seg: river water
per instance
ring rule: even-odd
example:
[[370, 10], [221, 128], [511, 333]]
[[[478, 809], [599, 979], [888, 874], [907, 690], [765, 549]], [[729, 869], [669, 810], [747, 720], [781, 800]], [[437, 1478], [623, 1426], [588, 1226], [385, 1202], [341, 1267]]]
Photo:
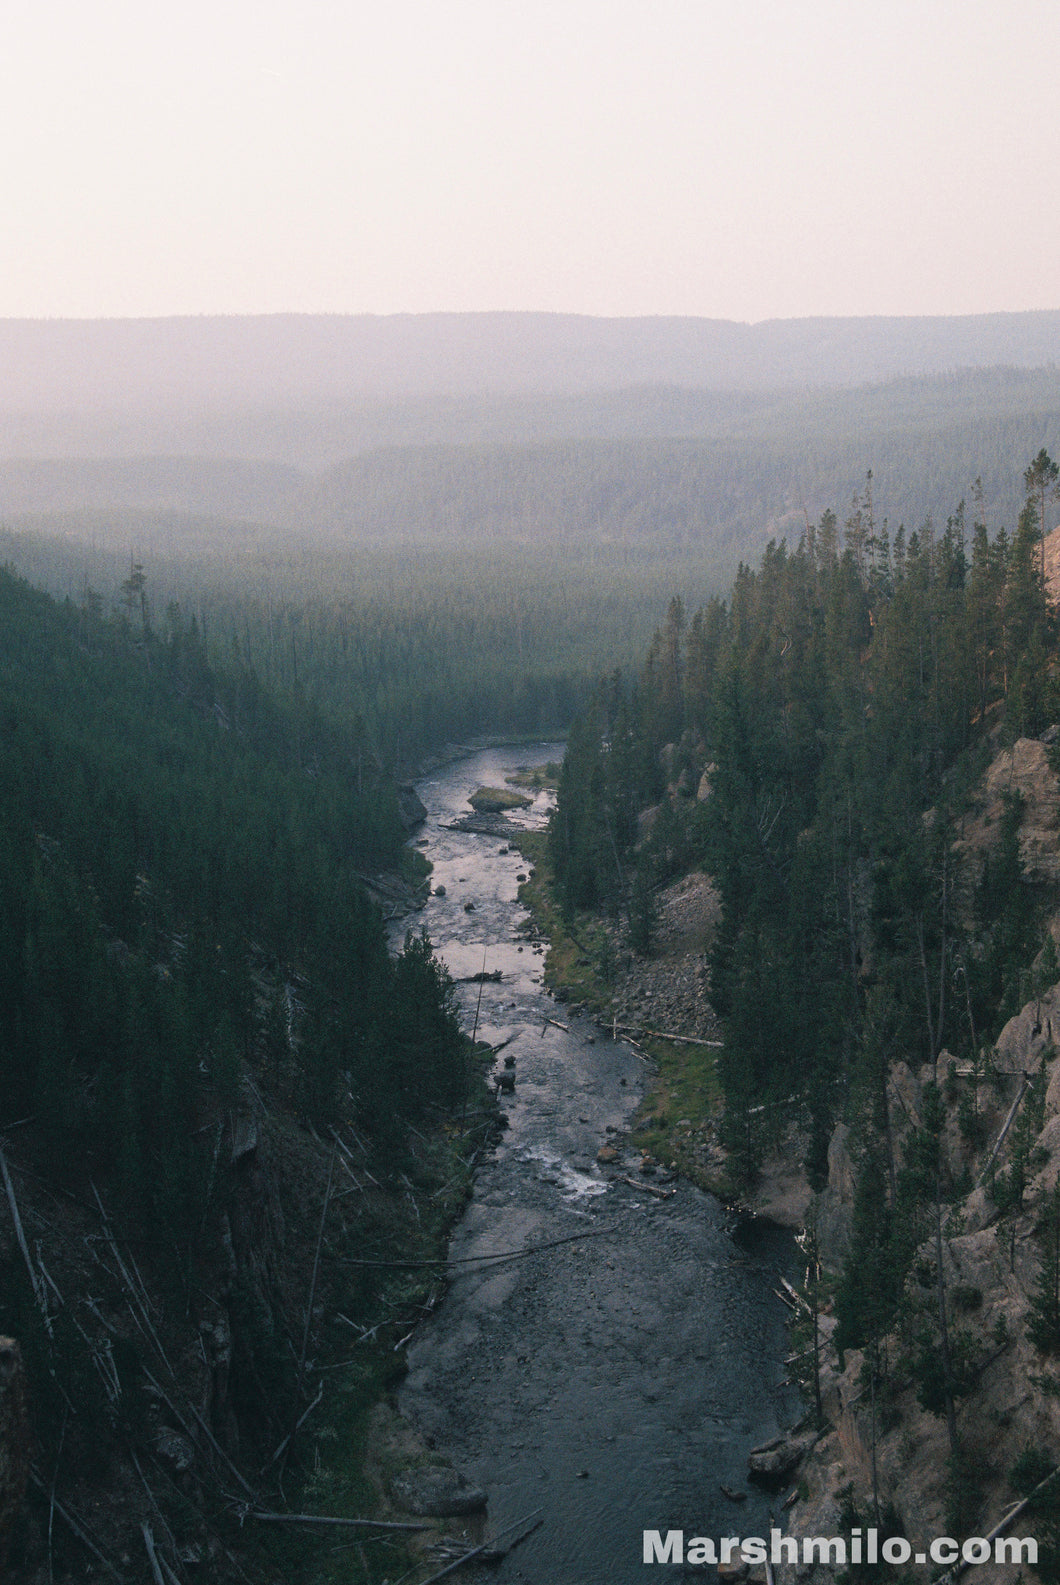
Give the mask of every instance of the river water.
[[[633, 1151], [606, 1168], [595, 1164], [600, 1145], [622, 1141], [647, 1075], [637, 1054], [554, 1003], [543, 988], [543, 955], [519, 933], [518, 877], [526, 861], [500, 838], [444, 829], [468, 810], [467, 796], [480, 785], [499, 786], [514, 768], [562, 759], [562, 744], [482, 751], [421, 782], [433, 887], [445, 886], [418, 918], [456, 980], [500, 969], [501, 982], [458, 986], [468, 1029], [478, 1015], [478, 1034], [515, 1061], [516, 1091], [504, 1097], [510, 1127], [478, 1170], [474, 1196], [452, 1239], [447, 1297], [411, 1342], [400, 1407], [470, 1479], [488, 1490], [490, 1535], [539, 1508], [542, 1524], [489, 1574], [504, 1585], [621, 1585], [658, 1576], [642, 1562], [642, 1530], [684, 1529], [686, 1536], [763, 1535], [778, 1502], [746, 1484], [747, 1451], [777, 1435], [798, 1413], [797, 1398], [782, 1386], [786, 1312], [774, 1293], [778, 1272], [790, 1270], [790, 1237], [762, 1224], [735, 1226], [717, 1201], [683, 1182], [664, 1200], [621, 1180], [639, 1177]], [[472, 1258], [571, 1239], [524, 1258], [482, 1267]], [[540, 826], [550, 803], [542, 794], [516, 822]], [[749, 1493], [739, 1504], [723, 1493], [722, 1486]]]

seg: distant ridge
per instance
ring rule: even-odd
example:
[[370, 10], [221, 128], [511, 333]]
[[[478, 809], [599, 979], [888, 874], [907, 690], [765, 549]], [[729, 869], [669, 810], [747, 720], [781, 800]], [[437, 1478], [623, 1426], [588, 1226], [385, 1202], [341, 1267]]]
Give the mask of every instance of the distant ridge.
[[439, 314], [380, 316], [290, 315], [109, 320], [0, 320], [0, 414], [59, 413], [148, 406], [157, 410], [283, 407], [364, 399], [433, 395], [582, 393], [647, 385], [749, 391], [797, 387], [849, 387], [892, 379], [998, 366], [1029, 368], [1060, 364], [1060, 310], [961, 317], [821, 318], [742, 323], [694, 318], [610, 318], [532, 313]]

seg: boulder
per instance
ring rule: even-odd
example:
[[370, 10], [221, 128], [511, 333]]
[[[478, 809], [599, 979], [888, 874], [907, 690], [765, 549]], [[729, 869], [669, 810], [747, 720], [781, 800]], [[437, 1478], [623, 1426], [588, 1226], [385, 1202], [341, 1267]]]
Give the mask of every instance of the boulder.
[[1060, 844], [1057, 839], [1060, 826], [1060, 786], [1050, 764], [1046, 745], [1041, 740], [1020, 738], [1011, 749], [1000, 752], [983, 777], [981, 810], [957, 846], [978, 857], [992, 849], [1004, 808], [1004, 795], [1010, 791], [1019, 793], [1023, 799], [1019, 830], [1019, 849], [1027, 880], [1032, 883], [1055, 884], [1060, 878]]
[[164, 1424], [157, 1429], [154, 1439], [155, 1452], [167, 1462], [175, 1472], [182, 1473], [192, 1467], [195, 1461], [196, 1453], [195, 1447], [188, 1437]]
[[406, 1471], [391, 1482], [391, 1497], [402, 1509], [418, 1517], [443, 1518], [470, 1515], [484, 1511], [487, 1505], [487, 1494], [483, 1489], [469, 1484], [459, 1472], [439, 1466], [430, 1466]]
[[[996, 1043], [994, 1061], [996, 1068], [1005, 1073], [1035, 1072], [1044, 1056], [1048, 1057], [1060, 1043], [1060, 983], [1025, 1005], [1003, 1028]], [[1060, 1111], [1060, 1093], [1054, 1092], [1051, 1108], [1047, 1097], [1047, 1111]]]
[[481, 787], [469, 797], [468, 801], [473, 809], [479, 814], [501, 814], [514, 809], [522, 809], [532, 807], [533, 800], [525, 795], [506, 788], [493, 788]]
[[758, 1484], [769, 1487], [778, 1487], [788, 1481], [817, 1440], [816, 1433], [810, 1432], [796, 1437], [782, 1438], [753, 1450], [748, 1458], [748, 1468], [749, 1478]]
[[410, 831], [427, 819], [428, 811], [411, 784], [404, 784], [398, 788], [398, 812], [400, 821], [406, 830]]

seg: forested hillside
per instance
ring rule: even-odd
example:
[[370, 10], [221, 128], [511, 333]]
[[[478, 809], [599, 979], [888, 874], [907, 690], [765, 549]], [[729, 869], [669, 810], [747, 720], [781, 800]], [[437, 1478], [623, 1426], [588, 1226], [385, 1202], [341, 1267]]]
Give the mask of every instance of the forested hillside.
[[[873, 471], [879, 516], [893, 523], [943, 519], [977, 474], [993, 521], [1015, 521], [1020, 501], [1009, 459], [1060, 444], [1057, 420], [1060, 377], [1053, 366], [1033, 369], [991, 368], [871, 383], [840, 392], [824, 383], [754, 392], [643, 385], [579, 396], [463, 397], [219, 412], [211, 420], [174, 417], [153, 439], [150, 451], [113, 414], [87, 411], [84, 432], [65, 437], [27, 417], [13, 424], [0, 466], [0, 514], [10, 523], [96, 540], [109, 537], [99, 514], [123, 514], [116, 524], [139, 549], [179, 553], [182, 534], [196, 538], [196, 520], [213, 519], [220, 540], [256, 525], [260, 536], [352, 545], [433, 541], [462, 551], [480, 542], [650, 543], [659, 555], [693, 552], [728, 584], [740, 559], [757, 559], [771, 535], [797, 533], [830, 505], [841, 510]], [[159, 513], [170, 514], [164, 541]]]
[[563, 905], [610, 914], [636, 952], [651, 954], [655, 889], [688, 869], [706, 869], [721, 895], [721, 920], [709, 963], [711, 1003], [725, 1029], [717, 1066], [725, 1102], [718, 1127], [731, 1194], [753, 1195], [760, 1176], [802, 1159], [811, 1346], [798, 1357], [821, 1450], [806, 1464], [792, 1523], [803, 1534], [836, 1534], [865, 1521], [908, 1536], [985, 1534], [1009, 1501], [1035, 1490], [1023, 1531], [1041, 1539], [1043, 1578], [1056, 1579], [1060, 1522], [1054, 1357], [1058, 1348], [1055, 1027], [1060, 901], [1056, 855], [1058, 676], [1055, 571], [1058, 468], [1042, 450], [1022, 472], [1024, 503], [1014, 528], [987, 527], [979, 499], [956, 507], [943, 529], [889, 534], [864, 495], [843, 524], [829, 511], [793, 545], [771, 543], [757, 569], [741, 568], [730, 595], [688, 615], [675, 599], [631, 688], [614, 676], [572, 730], [550, 845]]
[[120, 456], [102, 433], [80, 438], [98, 454], [13, 457], [0, 463], [1, 553], [33, 581], [81, 602], [86, 587], [101, 591], [105, 611], [118, 607], [131, 560], [144, 565], [153, 610], [175, 601], [195, 615], [217, 653], [237, 656], [274, 685], [360, 726], [370, 747], [390, 765], [407, 767], [441, 742], [483, 733], [556, 731], [585, 704], [596, 675], [636, 668], [664, 604], [676, 592], [690, 611], [727, 589], [741, 561], [754, 566], [772, 538], [795, 543], [826, 509], [869, 515], [882, 532], [930, 524], [936, 536], [971, 478], [978, 477], [978, 515], [987, 524], [1015, 523], [1022, 500], [1010, 458], [1060, 448], [1060, 380], [1054, 368], [976, 370], [848, 390], [726, 392], [661, 388], [550, 397], [431, 399], [342, 407], [223, 415], [193, 435], [174, 421], [169, 455]]
[[[439, 1192], [423, 1223], [441, 1215], [460, 1168], [448, 1161], [440, 1186], [428, 1157], [441, 1118], [467, 1103], [473, 1073], [445, 973], [420, 935], [393, 958], [362, 877], [412, 867], [395, 788], [354, 732], [314, 709], [295, 687], [278, 696], [247, 663], [211, 660], [198, 623], [173, 606], [155, 623], [142, 570], [132, 569], [118, 616], [104, 618], [97, 599], [59, 605], [6, 571], [0, 574], [0, 989], [6, 1030], [0, 1053], [0, 1133], [6, 1194], [0, 1242], [0, 1333], [19, 1339], [31, 1382], [34, 1469], [68, 1503], [97, 1511], [96, 1538], [111, 1553], [141, 1508], [155, 1526], [176, 1526], [191, 1549], [207, 1547], [219, 1488], [264, 1489], [261, 1472], [299, 1413], [306, 1347], [321, 1336], [309, 1278], [329, 1163], [362, 1187], [357, 1212], [335, 1218], [319, 1280], [343, 1313], [357, 1317], [373, 1291], [372, 1275], [335, 1262], [387, 1246], [401, 1220], [384, 1192], [392, 1177], [403, 1200], [411, 1173]], [[123, 1487], [145, 1460], [156, 1499], [193, 1458], [193, 1421], [210, 1443], [162, 1517]], [[26, 1558], [42, 1557], [31, 1528], [23, 1538]], [[215, 1556], [212, 1579], [228, 1573]]]
[[[570, 905], [621, 906], [627, 868], [654, 881], [672, 864], [697, 859], [717, 878], [725, 921], [712, 966], [713, 997], [728, 1026], [723, 1064], [730, 1141], [741, 1170], [752, 1175], [764, 1144], [762, 1101], [798, 1092], [814, 1115], [811, 1173], [821, 1172], [826, 1142], [855, 1082], [867, 1081], [884, 1037], [931, 1061], [942, 1048], [970, 1051], [973, 1026], [986, 1036], [1013, 1010], [1018, 978], [1042, 941], [1031, 894], [1019, 884], [1010, 836], [975, 896], [955, 901], [950, 851], [959, 833], [968, 786], [997, 735], [1035, 736], [1056, 717], [1055, 617], [1044, 588], [1042, 525], [1054, 510], [1052, 466], [1044, 452], [1028, 471], [1027, 500], [1014, 532], [995, 532], [962, 502], [943, 528], [889, 534], [865, 494], [842, 526], [831, 511], [789, 546], [771, 543], [758, 570], [742, 567], [728, 601], [714, 599], [689, 618], [675, 599], [630, 695], [615, 681], [572, 734], [553, 839], [556, 871]], [[661, 833], [637, 853], [637, 812], [674, 785], [693, 793], [705, 775], [710, 796], [672, 800]], [[968, 990], [954, 996], [949, 981], [959, 965]]]
[[[408, 776], [423, 758], [446, 744], [480, 736], [560, 733], [590, 696], [601, 666], [634, 663], [672, 581], [673, 565], [642, 550], [609, 555], [574, 549], [546, 555], [504, 544], [461, 555], [446, 548], [340, 550], [275, 539], [263, 547], [251, 533], [234, 540], [215, 524], [203, 523], [182, 554], [149, 556], [141, 565], [149, 609], [163, 614], [174, 602], [193, 619], [209, 652], [240, 675], [254, 676], [282, 701], [296, 719], [305, 709], [326, 719], [392, 770]], [[66, 591], [76, 603], [99, 602], [101, 610], [121, 616], [131, 563], [120, 524], [107, 517], [98, 547], [0, 532], [0, 553], [39, 583]], [[696, 578], [692, 586], [708, 593], [712, 583]]]

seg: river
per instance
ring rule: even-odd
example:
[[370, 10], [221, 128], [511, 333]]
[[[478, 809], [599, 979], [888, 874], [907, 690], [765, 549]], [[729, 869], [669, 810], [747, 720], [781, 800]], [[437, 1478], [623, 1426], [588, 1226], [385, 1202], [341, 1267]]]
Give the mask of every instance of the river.
[[[705, 1536], [765, 1534], [776, 1501], [746, 1484], [747, 1451], [777, 1435], [799, 1411], [794, 1394], [782, 1386], [786, 1312], [774, 1293], [778, 1271], [791, 1269], [791, 1238], [759, 1222], [737, 1227], [717, 1201], [684, 1182], [665, 1200], [621, 1180], [636, 1175], [632, 1153], [622, 1165], [600, 1168], [595, 1159], [601, 1144], [621, 1141], [646, 1083], [646, 1067], [634, 1052], [554, 1003], [543, 988], [543, 955], [518, 930], [526, 915], [516, 896], [525, 860], [499, 838], [446, 829], [478, 785], [500, 786], [515, 767], [562, 759], [562, 744], [478, 752], [425, 779], [417, 789], [429, 812], [424, 828], [436, 894], [418, 918], [456, 980], [500, 969], [500, 982], [459, 986], [468, 1029], [477, 1015], [479, 1039], [508, 1044], [497, 1064], [514, 1057], [515, 1091], [504, 1098], [510, 1126], [478, 1170], [474, 1195], [452, 1238], [447, 1297], [411, 1342], [400, 1408], [488, 1496], [490, 1534], [539, 1508], [542, 1524], [488, 1576], [504, 1585], [619, 1585], [657, 1577], [642, 1561], [642, 1531], [651, 1529]], [[525, 1258], [487, 1267], [463, 1264], [477, 1256], [569, 1239]], [[546, 819], [550, 798], [542, 794], [517, 822], [537, 826]], [[749, 1493], [739, 1504], [723, 1494], [722, 1486]]]

